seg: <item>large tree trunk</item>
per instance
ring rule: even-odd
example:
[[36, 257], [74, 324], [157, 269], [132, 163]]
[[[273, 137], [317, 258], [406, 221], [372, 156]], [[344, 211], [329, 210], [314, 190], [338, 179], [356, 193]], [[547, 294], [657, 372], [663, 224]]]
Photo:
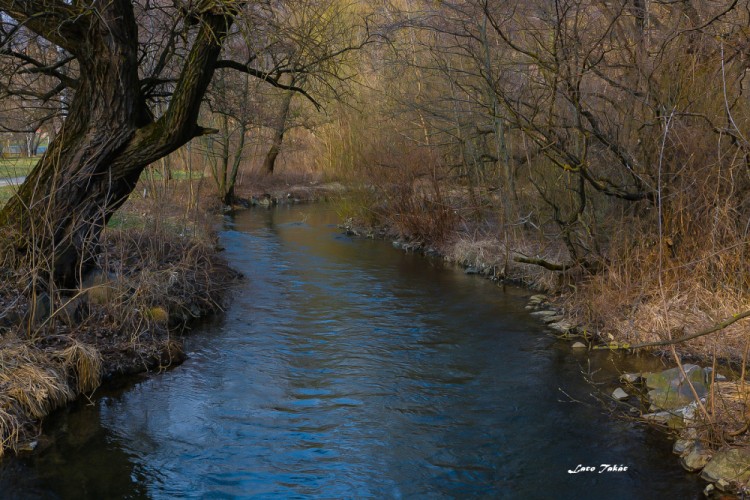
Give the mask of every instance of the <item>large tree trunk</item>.
[[[58, 43], [63, 43], [78, 59], [80, 74], [68, 117], [62, 128], [17, 193], [0, 212], [0, 222], [14, 230], [13, 252], [16, 258], [50, 273], [51, 281], [59, 288], [74, 288], [80, 278], [93, 264], [101, 231], [115, 211], [127, 200], [144, 168], [204, 132], [196, 122], [201, 99], [212, 76], [222, 41], [231, 22], [231, 16], [224, 13], [203, 13], [199, 30], [167, 111], [155, 122], [143, 99], [138, 73], [137, 28], [131, 2], [127, 0], [94, 0], [95, 15], [73, 17], [69, 25], [59, 24], [79, 38], [47, 32], [56, 26], [39, 25], [30, 13], [13, 11], [6, 3], [13, 7], [19, 5], [11, 0], [0, 0], [0, 4], [21, 21], [27, 16], [30, 28]], [[61, 11], [73, 7], [58, 5]]]

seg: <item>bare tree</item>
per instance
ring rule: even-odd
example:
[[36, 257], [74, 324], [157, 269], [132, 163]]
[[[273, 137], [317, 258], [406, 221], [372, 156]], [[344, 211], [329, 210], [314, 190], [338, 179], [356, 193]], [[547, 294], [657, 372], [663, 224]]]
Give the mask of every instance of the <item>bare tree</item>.
[[256, 126], [260, 104], [257, 100], [257, 83], [263, 83], [256, 80], [256, 86], [251, 86], [251, 76], [246, 74], [229, 74], [213, 82], [209, 100], [212, 118], [218, 130], [217, 134], [206, 137], [204, 141], [206, 157], [211, 167], [211, 171], [221, 202], [231, 206], [235, 197], [235, 188], [240, 167], [243, 162], [248, 135]]
[[[144, 168], [195, 138], [215, 131], [198, 123], [201, 102], [217, 67], [240, 71], [278, 87], [312, 97], [301, 87], [282, 84], [283, 75], [291, 72], [302, 73], [309, 70], [309, 62], [284, 61], [268, 68], [265, 54], [274, 52], [274, 46], [259, 47], [267, 53], [256, 53], [257, 47], [246, 44], [257, 31], [278, 29], [270, 13], [283, 8], [281, 2], [264, 1], [244, 3], [229, 1], [202, 1], [197, 3], [135, 2], [128, 0], [96, 1], [86, 4], [57, 0], [0, 0], [0, 15], [4, 21], [0, 42], [4, 57], [25, 62], [25, 66], [56, 81], [54, 95], [70, 92], [65, 121], [48, 149], [19, 190], [0, 212], [0, 223], [22, 236], [12, 238], [12, 259], [48, 258], [52, 282], [63, 288], [74, 287], [84, 273], [94, 265], [99, 234], [113, 213], [127, 200]], [[66, 54], [61, 61], [40, 60], [13, 49], [21, 38], [38, 37]], [[345, 48], [318, 54], [317, 59], [333, 61]], [[280, 31], [274, 44], [284, 44], [289, 36]], [[233, 47], [222, 55], [223, 46]]]

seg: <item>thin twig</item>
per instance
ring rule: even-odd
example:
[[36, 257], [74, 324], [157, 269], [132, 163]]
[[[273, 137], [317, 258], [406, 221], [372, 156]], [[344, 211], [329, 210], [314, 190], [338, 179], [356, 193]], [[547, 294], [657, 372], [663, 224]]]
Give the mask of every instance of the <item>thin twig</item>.
[[745, 318], [750, 317], [750, 310], [734, 315], [733, 316], [709, 328], [690, 335], [685, 336], [675, 339], [643, 343], [632, 345], [625, 345], [621, 348], [636, 349], [648, 347], [652, 347], [673, 345], [711, 334], [724, 329], [736, 322]]

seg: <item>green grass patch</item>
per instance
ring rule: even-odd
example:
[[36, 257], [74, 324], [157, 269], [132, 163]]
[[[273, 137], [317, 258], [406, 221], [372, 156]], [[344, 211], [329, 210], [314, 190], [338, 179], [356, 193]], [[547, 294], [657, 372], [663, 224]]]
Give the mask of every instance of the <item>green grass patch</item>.
[[9, 199], [13, 196], [16, 191], [16, 187], [12, 186], [4, 186], [0, 188], [0, 208], [2, 208]]
[[[0, 179], [22, 177], [27, 176], [40, 158], [0, 158]], [[186, 180], [190, 179], [197, 180], [204, 177], [203, 171], [196, 170], [191, 173], [186, 170], [174, 169], [171, 173], [172, 180]], [[158, 169], [145, 170], [142, 176], [143, 179], [149, 179], [153, 176], [153, 180], [163, 180], [164, 177], [162, 171]]]
[[107, 225], [108, 229], [128, 231], [134, 229], [141, 230], [148, 229], [180, 236], [191, 235], [195, 232], [193, 225], [189, 223], [180, 217], [156, 217], [146, 214], [140, 214], [127, 210], [114, 212]]
[[145, 227], [146, 223], [145, 217], [140, 217], [135, 214], [126, 212], [115, 212], [111, 217], [107, 225], [108, 228], [115, 229], [128, 229], [137, 228], [141, 229]]
[[[188, 171], [175, 169], [171, 171], [171, 180], [190, 180], [188, 179], [198, 180], [204, 177], [203, 171], [194, 170], [192, 174]], [[154, 169], [152, 170], [145, 170], [141, 176], [142, 180], [152, 179], [162, 181], [164, 178], [163, 172], [159, 169]]]
[[26, 176], [37, 162], [39, 158], [0, 158], [0, 179], [5, 178], [13, 178]]

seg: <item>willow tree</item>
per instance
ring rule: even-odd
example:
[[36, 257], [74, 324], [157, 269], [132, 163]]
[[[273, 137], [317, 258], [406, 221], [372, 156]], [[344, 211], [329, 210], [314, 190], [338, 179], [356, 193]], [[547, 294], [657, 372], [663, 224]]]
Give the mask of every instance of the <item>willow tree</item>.
[[[66, 93], [64, 123], [47, 150], [18, 191], [0, 212], [0, 222], [12, 235], [6, 255], [14, 262], [44, 263], [52, 281], [58, 288], [73, 288], [94, 264], [100, 233], [114, 212], [127, 200], [144, 168], [195, 138], [212, 131], [198, 124], [200, 104], [217, 67], [231, 68], [251, 74], [283, 88], [289, 87], [278, 83], [280, 75], [264, 71], [255, 65], [258, 55], [249, 48], [233, 53], [239, 60], [222, 55], [222, 46], [230, 39], [251, 39], [254, 23], [250, 21], [233, 28], [235, 21], [265, 10], [272, 2], [238, 2], [234, 0], [205, 0], [182, 2], [114, 0], [0, 0], [0, 57], [19, 61], [17, 74], [39, 73], [56, 78], [60, 84], [49, 92]], [[37, 60], [24, 52], [25, 40], [38, 37], [61, 54], [56, 62]], [[2, 79], [7, 91], [12, 78]]]

